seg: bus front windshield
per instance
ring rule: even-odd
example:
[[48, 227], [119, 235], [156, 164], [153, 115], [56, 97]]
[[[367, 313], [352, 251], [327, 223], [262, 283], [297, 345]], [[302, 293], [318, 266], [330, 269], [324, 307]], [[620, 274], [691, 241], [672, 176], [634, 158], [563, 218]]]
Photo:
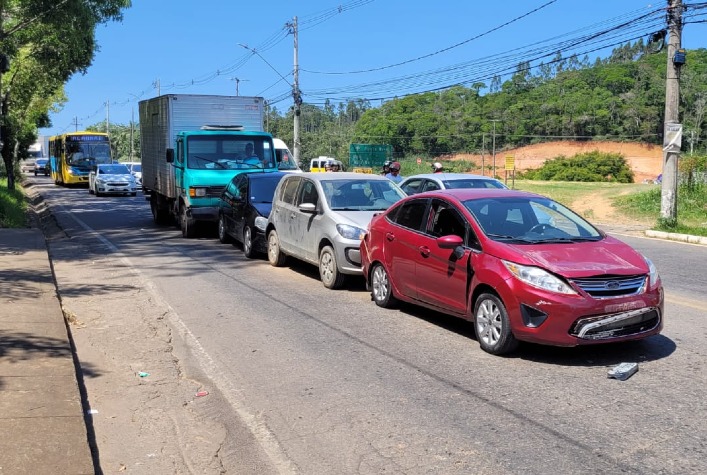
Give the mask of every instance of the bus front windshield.
[[110, 147], [108, 143], [92, 143], [72, 142], [67, 145], [67, 152], [66, 161], [68, 165], [76, 168], [88, 170], [94, 165], [111, 163], [110, 152]]

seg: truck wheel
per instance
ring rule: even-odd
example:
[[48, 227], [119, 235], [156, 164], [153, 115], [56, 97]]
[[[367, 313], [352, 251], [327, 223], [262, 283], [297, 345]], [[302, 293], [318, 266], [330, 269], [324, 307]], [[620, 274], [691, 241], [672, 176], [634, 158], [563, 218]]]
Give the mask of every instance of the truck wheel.
[[185, 206], [181, 204], [180, 209], [180, 222], [181, 226], [182, 234], [184, 238], [191, 238], [195, 237], [196, 231], [196, 221], [192, 218], [187, 215], [187, 210]]
[[169, 213], [165, 209], [160, 207], [158, 203], [158, 199], [156, 195], [151, 195], [150, 200], [151, 211], [153, 216], [153, 220], [155, 224], [160, 225], [164, 225], [169, 223]]
[[329, 289], [337, 289], [343, 286], [346, 276], [338, 270], [334, 249], [330, 246], [326, 246], [321, 249], [319, 260], [319, 271], [321, 280], [325, 287]]
[[279, 240], [277, 233], [274, 229], [269, 232], [268, 237], [268, 259], [271, 265], [275, 267], [280, 267], [284, 265], [287, 257], [280, 249]]

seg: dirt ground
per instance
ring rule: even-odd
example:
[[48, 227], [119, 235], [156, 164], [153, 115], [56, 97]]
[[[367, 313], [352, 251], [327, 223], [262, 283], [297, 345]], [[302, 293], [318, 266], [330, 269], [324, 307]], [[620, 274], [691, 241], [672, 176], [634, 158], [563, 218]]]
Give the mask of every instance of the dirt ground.
[[[662, 172], [663, 152], [660, 146], [650, 144], [614, 142], [556, 141], [540, 144], [531, 145], [514, 149], [496, 151], [496, 166], [497, 174], [503, 174], [506, 158], [510, 156], [514, 157], [516, 170], [521, 171], [538, 168], [547, 160], [560, 156], [571, 157], [578, 154], [596, 151], [622, 154], [633, 171], [635, 183], [651, 182]], [[610, 223], [618, 220], [623, 221], [625, 217], [616, 215], [610, 200], [614, 196], [606, 193], [601, 193], [588, 197], [582, 197], [569, 206], [580, 214], [591, 210], [591, 221], [599, 223]], [[491, 155], [457, 154], [450, 159], [473, 161], [478, 167], [482, 167], [482, 159], [486, 170], [493, 166], [493, 160]], [[643, 225], [648, 224], [637, 221], [629, 224], [636, 225]]]
[[[645, 180], [654, 180], [662, 171], [662, 162], [663, 152], [660, 146], [650, 144], [615, 142], [555, 141], [512, 149], [496, 151], [496, 169], [502, 171], [507, 157], [514, 157], [516, 170], [521, 171], [538, 168], [547, 160], [560, 156], [571, 157], [578, 154], [596, 151], [621, 154], [626, 160], [634, 173], [634, 182], [641, 183]], [[471, 160], [481, 167], [482, 163], [482, 156], [470, 154], [457, 154], [450, 159], [455, 160]], [[483, 158], [487, 169], [492, 165], [492, 156], [488, 154]]]

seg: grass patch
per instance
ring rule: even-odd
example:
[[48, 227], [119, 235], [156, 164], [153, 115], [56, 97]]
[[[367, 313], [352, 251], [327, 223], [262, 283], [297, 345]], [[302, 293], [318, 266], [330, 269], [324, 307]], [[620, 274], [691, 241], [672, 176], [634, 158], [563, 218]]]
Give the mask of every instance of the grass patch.
[[[697, 185], [689, 189], [685, 186], [679, 187], [677, 201], [677, 225], [669, 226], [660, 219], [661, 198], [661, 187], [653, 185], [638, 184], [567, 182], [522, 180], [515, 180], [514, 189], [537, 193], [547, 196], [571, 208], [572, 203], [585, 197], [589, 199], [593, 196], [607, 197], [616, 211], [627, 218], [652, 223], [652, 229], [675, 233], [703, 236], [707, 236], [707, 185]], [[594, 212], [590, 210], [584, 213], [585, 218], [591, 219]], [[510, 180], [507, 185], [512, 186]]]
[[0, 178], [0, 228], [21, 228], [26, 227], [26, 214], [27, 206], [25, 196], [21, 189], [21, 185], [16, 182], [15, 190], [11, 191], [7, 188], [7, 178]]
[[673, 227], [660, 218], [661, 200], [661, 188], [656, 188], [636, 194], [618, 197], [614, 200], [615, 205], [621, 209], [636, 215], [650, 217], [656, 222], [654, 229], [668, 232], [703, 236], [707, 236], [707, 185], [702, 184], [689, 188], [685, 186], [679, 186], [677, 200], [677, 222]]

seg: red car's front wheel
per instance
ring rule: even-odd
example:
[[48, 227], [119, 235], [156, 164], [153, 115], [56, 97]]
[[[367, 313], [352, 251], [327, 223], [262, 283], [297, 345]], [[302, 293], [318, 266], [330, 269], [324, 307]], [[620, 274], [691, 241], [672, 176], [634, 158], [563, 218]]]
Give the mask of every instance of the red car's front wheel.
[[393, 294], [392, 287], [389, 276], [382, 264], [375, 264], [371, 272], [370, 282], [372, 298], [377, 305], [384, 308], [394, 308], [398, 303], [398, 299]]

